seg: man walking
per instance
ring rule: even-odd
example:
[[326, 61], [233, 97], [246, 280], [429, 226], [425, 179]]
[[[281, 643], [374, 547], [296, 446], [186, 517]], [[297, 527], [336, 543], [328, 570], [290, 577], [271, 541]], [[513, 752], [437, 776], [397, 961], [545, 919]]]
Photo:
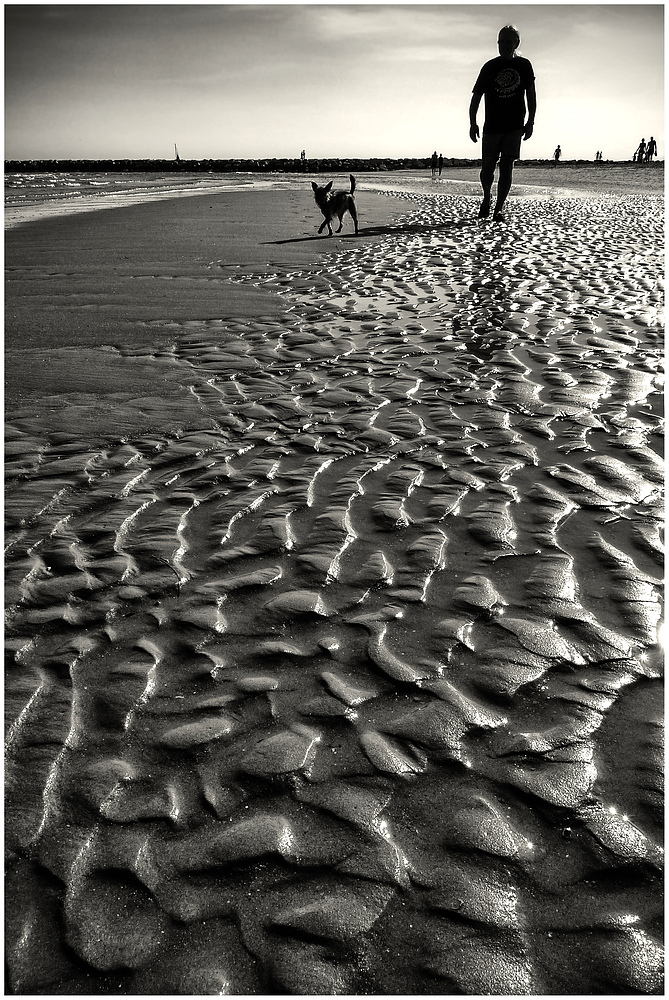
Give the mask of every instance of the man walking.
[[[499, 57], [484, 64], [475, 83], [469, 111], [470, 117], [470, 137], [475, 143], [480, 135], [476, 119], [481, 99], [485, 94], [485, 116], [482, 139], [482, 166], [480, 177], [483, 190], [483, 200], [480, 207], [479, 218], [487, 218], [490, 212], [491, 192], [496, 164], [499, 160], [497, 196], [493, 217], [494, 221], [504, 221], [503, 207], [511, 186], [514, 161], [519, 158], [521, 139], [528, 140], [532, 136], [536, 109], [536, 95], [533, 69], [530, 61], [515, 54], [520, 44], [520, 35], [514, 26], [508, 25], [500, 30], [498, 37]], [[525, 122], [526, 109], [529, 117]]]

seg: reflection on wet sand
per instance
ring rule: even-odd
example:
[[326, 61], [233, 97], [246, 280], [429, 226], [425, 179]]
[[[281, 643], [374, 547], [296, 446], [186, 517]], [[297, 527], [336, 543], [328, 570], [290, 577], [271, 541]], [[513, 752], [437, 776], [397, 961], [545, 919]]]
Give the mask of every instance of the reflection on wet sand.
[[649, 197], [518, 202], [506, 226], [480, 225], [473, 218], [474, 198], [412, 195], [416, 210], [370, 244], [345, 241], [316, 268], [266, 270], [234, 278], [278, 293], [291, 307], [282, 316], [156, 324], [173, 345], [156, 360], [177, 367], [194, 403], [187, 428], [173, 432], [177, 400], [119, 397], [118, 408], [146, 414], [152, 432], [94, 444], [79, 431], [96, 400], [80, 395], [50, 425], [28, 408], [11, 416], [7, 467], [9, 648], [7, 805], [10, 890], [25, 901], [9, 918], [11, 977], [16, 992], [120, 993], [503, 994], [661, 992], [661, 654], [657, 642], [662, 572], [661, 362], [662, 348], [658, 199]]

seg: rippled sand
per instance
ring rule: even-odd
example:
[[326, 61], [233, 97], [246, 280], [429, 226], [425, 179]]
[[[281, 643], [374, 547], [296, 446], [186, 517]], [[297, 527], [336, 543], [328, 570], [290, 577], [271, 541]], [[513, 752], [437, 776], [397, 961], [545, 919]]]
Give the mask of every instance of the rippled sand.
[[[475, 198], [414, 194], [414, 210], [373, 241], [335, 243], [318, 266], [265, 268], [233, 279], [277, 294], [286, 308], [275, 315], [168, 323], [169, 346], [153, 354], [120, 346], [116, 354], [168, 366], [189, 389], [192, 407], [150, 391], [119, 394], [102, 437], [85, 436], [97, 399], [80, 392], [67, 409], [29, 406], [10, 414], [6, 498], [10, 667], [7, 680], [8, 980], [16, 993], [243, 994], [654, 994], [662, 992], [662, 654], [657, 642], [662, 574], [661, 198], [649, 196], [516, 201], [505, 226], [475, 222]], [[148, 430], [114, 436], [115, 422]]]

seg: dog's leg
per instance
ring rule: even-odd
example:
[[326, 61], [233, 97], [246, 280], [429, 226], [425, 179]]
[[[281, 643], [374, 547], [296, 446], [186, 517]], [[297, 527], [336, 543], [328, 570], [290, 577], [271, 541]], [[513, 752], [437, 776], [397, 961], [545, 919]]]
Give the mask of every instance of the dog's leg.
[[318, 230], [318, 234], [321, 234], [327, 225], [329, 226], [329, 222], [326, 218], [321, 225]]
[[357, 235], [359, 234], [358, 223], [358, 219], [356, 207], [354, 202], [351, 202], [349, 210], [351, 215], [354, 222], [355, 230], [355, 234]]

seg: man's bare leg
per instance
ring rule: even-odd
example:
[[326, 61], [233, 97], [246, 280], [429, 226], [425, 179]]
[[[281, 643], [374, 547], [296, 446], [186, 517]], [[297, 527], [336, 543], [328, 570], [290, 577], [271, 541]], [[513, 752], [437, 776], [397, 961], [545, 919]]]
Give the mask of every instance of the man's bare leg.
[[480, 179], [483, 190], [483, 200], [479, 212], [479, 218], [487, 218], [490, 212], [491, 194], [491, 190], [493, 182], [496, 163], [496, 159], [488, 157], [484, 157], [482, 161], [482, 168], [480, 174]]
[[503, 211], [504, 204], [511, 187], [514, 162], [514, 157], [503, 156], [500, 158], [498, 184], [497, 187], [497, 199], [493, 217], [497, 221], [503, 221]]

